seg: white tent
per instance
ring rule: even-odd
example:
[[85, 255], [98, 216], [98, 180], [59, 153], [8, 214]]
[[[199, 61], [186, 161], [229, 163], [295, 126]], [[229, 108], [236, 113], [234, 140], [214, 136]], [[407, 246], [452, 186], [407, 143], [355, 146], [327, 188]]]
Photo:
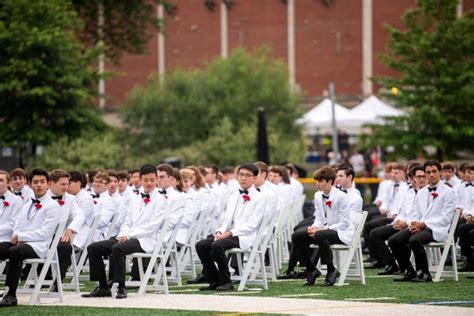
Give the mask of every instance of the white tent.
[[[332, 103], [330, 99], [327, 98], [313, 108], [304, 115], [302, 119], [298, 120], [298, 123], [304, 124], [306, 128], [311, 129], [315, 129], [321, 132], [326, 132], [330, 131], [332, 122]], [[350, 119], [351, 115], [349, 110], [342, 106], [336, 103], [335, 105], [335, 109], [336, 125], [340, 121], [345, 121]]]
[[341, 122], [342, 125], [361, 126], [365, 124], [383, 124], [384, 120], [384, 117], [391, 116], [399, 116], [404, 115], [404, 112], [397, 109], [385, 103], [376, 97], [372, 95], [365, 100], [354, 108], [350, 110], [350, 117], [347, 121]]

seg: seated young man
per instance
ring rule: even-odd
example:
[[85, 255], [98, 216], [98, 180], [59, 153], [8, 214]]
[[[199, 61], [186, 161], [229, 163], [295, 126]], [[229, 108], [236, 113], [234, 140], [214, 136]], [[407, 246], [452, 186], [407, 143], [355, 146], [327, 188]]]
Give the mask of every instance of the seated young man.
[[[440, 242], [446, 242], [455, 206], [454, 190], [441, 181], [441, 165], [438, 161], [430, 160], [425, 162], [423, 166], [429, 185], [419, 190], [416, 196], [413, 212], [413, 218], [408, 227], [393, 235], [388, 239], [388, 243], [401, 269], [406, 271], [402, 277], [393, 281], [402, 281], [431, 282], [432, 278], [429, 271], [428, 262], [423, 244], [435, 241]], [[410, 260], [410, 250], [413, 251], [417, 270], [421, 272], [418, 274], [411, 264]]]
[[224, 291], [233, 289], [233, 285], [231, 279], [227, 259], [225, 253], [226, 250], [238, 247], [244, 250], [248, 250], [253, 244], [264, 215], [265, 210], [264, 199], [262, 195], [254, 186], [259, 170], [254, 164], [244, 164], [238, 167], [238, 179], [240, 188], [233, 193], [229, 198], [223, 221], [214, 234], [196, 244], [196, 250], [203, 266], [203, 272], [209, 283], [209, 286], [201, 288], [202, 291], [211, 290]]
[[348, 195], [333, 185], [336, 177], [334, 170], [329, 167], [324, 167], [317, 170], [313, 177], [316, 181], [316, 186], [318, 190], [315, 194], [314, 203], [315, 203], [314, 222], [310, 227], [308, 227], [306, 233], [293, 234], [293, 243], [295, 251], [299, 252], [299, 256], [306, 267], [308, 274], [305, 285], [311, 286], [315, 284], [316, 280], [321, 274], [312, 261], [309, 249], [309, 244], [317, 244], [319, 247], [319, 252], [322, 262], [326, 262], [328, 271], [324, 285], [327, 286], [333, 286], [340, 274], [335, 268], [333, 262], [332, 251], [329, 246], [332, 244], [350, 244], [354, 234], [354, 228], [350, 218], [350, 199]]
[[48, 171], [41, 169], [34, 169], [31, 174], [31, 185], [34, 195], [23, 207], [18, 217], [13, 229], [13, 233], [9, 242], [4, 242], [0, 243], [0, 260], [9, 259], [9, 266], [6, 278], [4, 295], [0, 304], [0, 307], [5, 307], [17, 305], [16, 292], [20, 276], [21, 268], [24, 260], [31, 258], [45, 258], [57, 227], [60, 217], [60, 213], [59, 204], [55, 201], [47, 194], [49, 178]]
[[[90, 281], [99, 281], [99, 286], [90, 293], [82, 295], [84, 297], [111, 297], [111, 292], [109, 288], [114, 282], [118, 284], [117, 299], [127, 298], [127, 293], [125, 287], [125, 259], [126, 255], [137, 252], [152, 252], [156, 243], [156, 237], [165, 217], [167, 202], [165, 196], [159, 193], [156, 186], [157, 180], [157, 171], [155, 167], [151, 165], [144, 165], [140, 170], [141, 182], [143, 186], [143, 191], [132, 198], [131, 205], [127, 213], [126, 220], [118, 235], [110, 239], [93, 243], [88, 246], [89, 261], [90, 267]], [[112, 280], [108, 283], [103, 258], [110, 255], [110, 267]]]
[[459, 233], [459, 243], [461, 247], [461, 254], [466, 257], [466, 262], [460, 267], [459, 271], [464, 272], [474, 272], [474, 257], [472, 251], [472, 247], [474, 244], [474, 165], [469, 165], [465, 170], [465, 178], [466, 180], [464, 186], [464, 207], [462, 216], [464, 219], [463, 224], [459, 225], [458, 229]]

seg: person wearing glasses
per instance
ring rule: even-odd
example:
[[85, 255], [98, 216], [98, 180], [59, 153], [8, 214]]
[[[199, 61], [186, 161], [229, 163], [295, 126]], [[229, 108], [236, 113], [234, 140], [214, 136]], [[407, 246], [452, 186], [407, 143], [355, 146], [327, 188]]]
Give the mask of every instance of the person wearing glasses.
[[93, 189], [93, 193], [91, 194], [95, 208], [95, 214], [100, 216], [100, 221], [97, 227], [97, 232], [96, 236], [95, 241], [100, 241], [105, 239], [108, 230], [112, 220], [117, 208], [116, 201], [109, 195], [108, 191], [108, 187], [110, 179], [108, 174], [104, 172], [98, 172], [94, 178], [92, 189]]
[[254, 186], [259, 170], [254, 164], [241, 164], [238, 169], [238, 173], [239, 189], [234, 192], [229, 198], [225, 212], [224, 218], [214, 233], [207, 238], [200, 241], [196, 244], [196, 250], [203, 266], [203, 272], [210, 285], [199, 289], [202, 291], [225, 291], [234, 289], [230, 276], [227, 258], [225, 254], [226, 250], [234, 248], [240, 248], [247, 251], [253, 244], [260, 224], [261, 224], [265, 210], [264, 200], [261, 193]]

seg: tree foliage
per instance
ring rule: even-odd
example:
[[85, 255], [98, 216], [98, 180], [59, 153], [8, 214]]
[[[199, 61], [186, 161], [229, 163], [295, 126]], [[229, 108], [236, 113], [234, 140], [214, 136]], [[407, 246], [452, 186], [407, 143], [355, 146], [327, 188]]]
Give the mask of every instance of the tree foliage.
[[460, 18], [456, 17], [457, 0], [419, 0], [416, 8], [406, 12], [402, 19], [406, 26], [403, 31], [387, 26], [389, 37], [385, 53], [380, 59], [390, 68], [398, 72], [399, 76], [375, 78], [377, 82], [388, 88], [395, 86], [401, 91], [398, 95], [385, 94], [409, 114], [399, 118], [391, 118], [387, 126], [376, 128], [371, 142], [386, 145], [393, 145], [396, 153], [403, 156], [427, 155], [427, 144], [435, 148], [437, 159], [452, 158], [457, 152], [474, 148], [474, 126], [471, 121], [474, 116], [474, 35], [474, 12], [470, 11]]
[[257, 109], [262, 106], [266, 109], [271, 142], [271, 151], [270, 156], [275, 162], [280, 157], [297, 156], [301, 160], [304, 147], [300, 130], [294, 123], [299, 114], [298, 109], [298, 96], [290, 91], [285, 68], [283, 64], [270, 58], [269, 50], [263, 49], [251, 54], [238, 49], [227, 59], [214, 59], [205, 69], [188, 71], [178, 70], [168, 76], [161, 87], [156, 78], [150, 80], [147, 87], [138, 87], [133, 90], [122, 112], [128, 131], [135, 136], [135, 145], [143, 151], [155, 151], [179, 154], [188, 162], [211, 162], [221, 164], [231, 164], [255, 160], [256, 144]]
[[90, 87], [94, 79], [94, 72], [89, 67], [92, 55], [91, 51], [85, 51], [75, 36], [79, 26], [77, 18], [68, 1], [54, 0], [40, 0], [36, 1], [18, 0], [1, 0], [0, 6], [0, 138], [4, 144], [22, 147], [26, 144], [48, 144], [65, 135], [76, 137], [86, 128], [103, 128], [103, 124], [91, 106], [87, 106], [86, 102], [91, 95]]

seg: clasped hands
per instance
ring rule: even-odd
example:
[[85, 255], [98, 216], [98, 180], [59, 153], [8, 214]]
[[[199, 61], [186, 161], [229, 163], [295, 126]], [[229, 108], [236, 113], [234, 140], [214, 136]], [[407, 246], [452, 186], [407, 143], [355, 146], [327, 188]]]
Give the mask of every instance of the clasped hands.
[[215, 241], [224, 239], [229, 237], [233, 235], [232, 234], [230, 231], [227, 231], [223, 233], [219, 232], [216, 232], [215, 237], [214, 235], [214, 239]]
[[426, 225], [422, 222], [413, 221], [410, 225], [409, 228], [410, 232], [413, 234], [419, 233], [421, 231], [425, 228], [426, 228]]

